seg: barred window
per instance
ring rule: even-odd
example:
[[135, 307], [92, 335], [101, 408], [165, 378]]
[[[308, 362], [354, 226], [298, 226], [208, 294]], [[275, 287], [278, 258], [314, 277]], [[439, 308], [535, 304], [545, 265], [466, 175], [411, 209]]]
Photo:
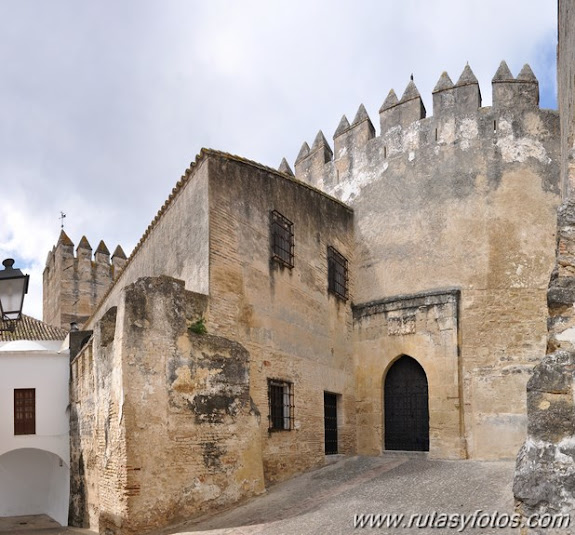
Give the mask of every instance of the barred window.
[[26, 435], [35, 434], [35, 389], [14, 389], [14, 435]]
[[275, 431], [289, 430], [293, 429], [294, 412], [293, 399], [293, 384], [289, 382], [272, 379], [268, 379], [269, 424], [268, 428], [270, 432]]
[[272, 257], [274, 260], [287, 267], [293, 268], [294, 264], [294, 244], [293, 223], [280, 213], [274, 210], [270, 213], [271, 221], [271, 235]]
[[334, 294], [338, 297], [344, 300], [348, 299], [348, 260], [334, 248], [330, 246], [328, 248], [328, 291]]

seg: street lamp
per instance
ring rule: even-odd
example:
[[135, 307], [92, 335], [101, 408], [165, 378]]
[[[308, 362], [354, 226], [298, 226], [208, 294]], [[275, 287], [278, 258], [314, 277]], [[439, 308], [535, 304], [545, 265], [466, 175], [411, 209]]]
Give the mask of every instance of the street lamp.
[[[20, 269], [15, 269], [12, 267], [14, 263], [14, 259], [7, 259], [2, 262], [5, 269], [0, 271], [0, 320], [14, 322], [21, 319], [24, 296], [28, 292], [29, 275], [24, 275]], [[0, 329], [13, 331], [15, 325], [13, 324], [7, 329]]]

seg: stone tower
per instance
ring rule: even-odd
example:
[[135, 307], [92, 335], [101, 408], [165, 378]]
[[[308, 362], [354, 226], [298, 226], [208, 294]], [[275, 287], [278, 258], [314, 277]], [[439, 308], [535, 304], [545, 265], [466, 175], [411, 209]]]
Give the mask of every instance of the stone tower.
[[117, 246], [111, 258], [109, 250], [102, 240], [92, 256], [92, 248], [84, 235], [80, 241], [74, 254], [74, 244], [62, 229], [56, 246], [49, 252], [43, 275], [43, 319], [46, 323], [68, 329], [72, 321], [82, 326], [89, 317], [97, 304], [126, 263], [126, 256], [121, 247]]

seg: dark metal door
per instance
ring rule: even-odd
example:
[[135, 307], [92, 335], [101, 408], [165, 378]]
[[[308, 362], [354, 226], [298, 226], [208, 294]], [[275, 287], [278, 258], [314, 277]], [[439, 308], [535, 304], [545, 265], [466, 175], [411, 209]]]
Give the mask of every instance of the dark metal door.
[[337, 395], [332, 393], [324, 392], [324, 417], [325, 439], [325, 455], [338, 454], [338, 441], [337, 418]]
[[385, 450], [424, 451], [429, 451], [429, 420], [428, 397], [428, 385], [425, 372], [418, 362], [412, 358], [404, 355], [393, 364], [386, 375], [384, 387], [385, 419]]

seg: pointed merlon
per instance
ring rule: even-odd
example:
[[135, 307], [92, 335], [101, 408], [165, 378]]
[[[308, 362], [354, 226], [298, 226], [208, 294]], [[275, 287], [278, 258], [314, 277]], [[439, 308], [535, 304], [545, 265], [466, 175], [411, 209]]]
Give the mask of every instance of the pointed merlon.
[[329, 145], [322, 131], [320, 129], [318, 133], [319, 134], [317, 134], [312, 146], [312, 151], [322, 147], [329, 147]]
[[335, 132], [333, 137], [334, 139], [342, 134], [350, 128], [350, 124], [346, 116], [344, 115], [343, 115]]
[[465, 85], [478, 84], [478, 80], [470, 67], [467, 63], [463, 71], [456, 84], [456, 86], [461, 86]]
[[77, 249], [86, 249], [91, 251], [92, 249], [86, 237], [84, 236], [83, 235], [77, 247]]
[[65, 232], [64, 230], [61, 230], [57, 244], [60, 245], [70, 246], [74, 247], [74, 244]]
[[310, 153], [310, 148], [307, 142], [304, 142], [300, 150], [296, 159], [296, 162], [307, 157]]
[[532, 70], [528, 64], [525, 64], [520, 72], [517, 77], [517, 81], [518, 80], [525, 82], [531, 82], [538, 83], [538, 81], [535, 75]]
[[493, 78], [491, 82], [496, 82], [513, 81], [515, 80], [506, 62], [502, 61]]
[[393, 89], [391, 89], [388, 94], [384, 102], [380, 108], [379, 111], [380, 113], [386, 110], [395, 106], [399, 103], [398, 97]]
[[356, 125], [366, 120], [370, 120], [369, 116], [364, 105], [360, 103], [360, 105], [354, 119], [352, 123], [352, 125]]
[[433, 88], [433, 93], [439, 92], [445, 90], [450, 89], [454, 87], [454, 85], [451, 79], [446, 71], [443, 71], [434, 89]]
[[294, 174], [287, 161], [285, 157], [284, 157], [281, 162], [279, 168], [278, 166], [278, 171], [290, 176], [294, 176]]
[[101, 240], [96, 250], [96, 253], [99, 253], [110, 256], [110, 253], [104, 241], [102, 240]]
[[311, 149], [312, 153], [322, 155], [322, 160], [324, 164], [331, 160], [333, 156], [333, 152], [326, 139], [322, 131], [320, 129], [317, 135]]
[[422, 98], [413, 80], [410, 80], [404, 92], [400, 101], [401, 103], [409, 101], [418, 98]]
[[115, 249], [113, 254], [112, 257], [113, 258], [125, 259], [127, 258], [121, 246], [119, 244]]

